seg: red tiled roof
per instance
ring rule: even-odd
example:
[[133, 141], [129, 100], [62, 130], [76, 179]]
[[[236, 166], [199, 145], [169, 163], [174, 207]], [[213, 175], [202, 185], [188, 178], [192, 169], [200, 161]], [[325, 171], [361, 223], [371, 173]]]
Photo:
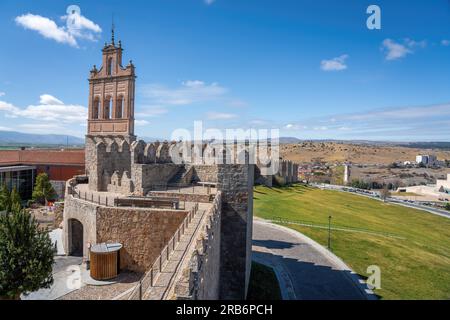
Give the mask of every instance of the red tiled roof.
[[0, 150], [0, 166], [11, 165], [16, 165], [20, 164], [27, 165], [65, 165], [84, 166], [85, 162], [85, 154], [84, 149], [53, 150], [49, 150], [40, 149], [38, 150]]

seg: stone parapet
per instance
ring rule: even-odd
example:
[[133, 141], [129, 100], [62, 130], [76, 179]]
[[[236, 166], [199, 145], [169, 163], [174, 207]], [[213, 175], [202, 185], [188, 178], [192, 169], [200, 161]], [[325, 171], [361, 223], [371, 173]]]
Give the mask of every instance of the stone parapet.
[[175, 282], [174, 293], [174, 298], [180, 300], [215, 300], [219, 299], [220, 270], [220, 254], [221, 232], [221, 193], [217, 193], [211, 208], [208, 212], [203, 224], [200, 227], [193, 244], [190, 248], [192, 252], [188, 253], [188, 257], [187, 266], [182, 270], [181, 275]]

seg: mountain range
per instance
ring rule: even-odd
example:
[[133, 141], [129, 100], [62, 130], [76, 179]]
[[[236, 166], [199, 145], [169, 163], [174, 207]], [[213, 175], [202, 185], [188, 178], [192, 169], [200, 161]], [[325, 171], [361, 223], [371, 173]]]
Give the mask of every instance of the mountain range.
[[66, 135], [48, 134], [33, 134], [25, 133], [10, 131], [0, 131], [0, 146], [19, 145], [56, 145], [65, 146], [84, 145], [84, 139], [78, 137]]

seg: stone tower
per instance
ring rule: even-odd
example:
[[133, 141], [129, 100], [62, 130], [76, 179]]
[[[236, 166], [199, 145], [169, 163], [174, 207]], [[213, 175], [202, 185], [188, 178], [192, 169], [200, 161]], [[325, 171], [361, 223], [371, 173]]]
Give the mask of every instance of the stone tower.
[[121, 175], [130, 173], [130, 146], [136, 139], [134, 130], [135, 78], [135, 68], [131, 60], [126, 67], [122, 67], [122, 58], [123, 50], [120, 40], [116, 46], [114, 35], [114, 27], [112, 33], [111, 43], [105, 45], [102, 51], [102, 66], [99, 70], [95, 65], [90, 73], [89, 86], [88, 131], [86, 138], [86, 167], [90, 189], [96, 191], [107, 191], [107, 187], [114, 171]]

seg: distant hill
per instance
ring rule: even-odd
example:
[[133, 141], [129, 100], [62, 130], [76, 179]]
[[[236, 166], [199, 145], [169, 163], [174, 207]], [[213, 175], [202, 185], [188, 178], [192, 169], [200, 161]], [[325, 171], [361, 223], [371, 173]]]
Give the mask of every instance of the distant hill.
[[383, 164], [388, 165], [394, 162], [415, 161], [417, 155], [422, 154], [433, 154], [437, 156], [439, 160], [450, 160], [450, 151], [444, 148], [442, 143], [438, 144], [428, 143], [419, 144], [415, 146], [411, 144], [392, 143], [356, 142], [328, 142], [311, 141], [292, 144], [280, 144], [280, 154], [284, 159], [302, 163], [320, 162], [333, 163], [339, 163], [350, 162], [356, 164]]
[[21, 145], [44, 145], [42, 146], [51, 145], [69, 146], [78, 145], [84, 145], [84, 139], [72, 136], [65, 135], [47, 134], [30, 134], [18, 132], [8, 131], [0, 131], [0, 146]]
[[402, 144], [402, 146], [411, 148], [428, 149], [435, 149], [450, 150], [450, 142], [412, 142], [408, 143]]

